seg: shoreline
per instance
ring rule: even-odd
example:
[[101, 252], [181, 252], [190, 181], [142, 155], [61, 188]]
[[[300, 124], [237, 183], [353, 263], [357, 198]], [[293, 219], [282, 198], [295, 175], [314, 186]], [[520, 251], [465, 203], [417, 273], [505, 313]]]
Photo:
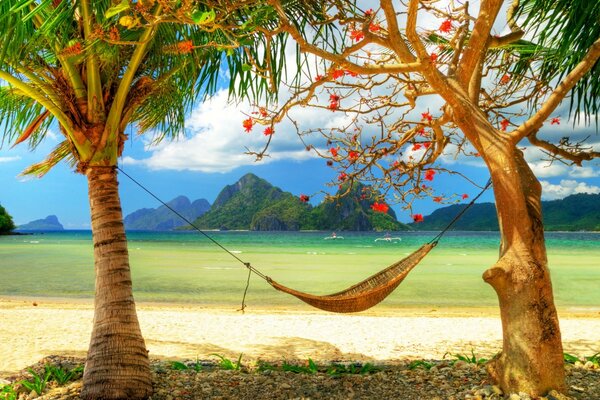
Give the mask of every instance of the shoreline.
[[[242, 353], [245, 361], [268, 360], [312, 360], [327, 362], [333, 360], [384, 363], [393, 364], [405, 359], [441, 359], [447, 354], [470, 354], [473, 350], [478, 357], [489, 357], [501, 350], [501, 323], [496, 308], [458, 309], [436, 309], [418, 308], [386, 309], [380, 306], [370, 313], [348, 314], [334, 314], [310, 309], [268, 308], [248, 308], [245, 314], [235, 311], [235, 307], [219, 307], [194, 304], [140, 303], [136, 306], [141, 327], [151, 358], [170, 360], [197, 359], [211, 359], [215, 353], [234, 359]], [[50, 355], [85, 357], [91, 332], [93, 316], [93, 299], [66, 299], [31, 297], [11, 298], [0, 296], [0, 361], [0, 377], [10, 375]], [[582, 356], [590, 355], [600, 351], [600, 312], [560, 314], [565, 352]]]
[[[326, 312], [313, 308], [299, 301], [297, 305], [269, 305], [261, 304], [257, 305], [247, 304], [246, 310], [250, 313], [263, 314], [290, 315], [336, 315], [382, 317], [420, 316], [433, 318], [438, 317], [450, 318], [455, 317], [500, 317], [498, 306], [481, 306], [477, 307], [461, 306], [448, 306], [415, 305], [400, 307], [381, 304], [363, 312], [351, 314], [338, 314]], [[90, 297], [65, 297], [17, 295], [0, 295], [0, 309], [43, 306], [47, 308], [62, 309], [93, 309], [94, 298]], [[174, 302], [170, 301], [142, 301], [136, 300], [136, 308], [148, 310], [176, 310], [210, 311], [243, 315], [239, 310], [239, 305], [227, 303]], [[570, 306], [560, 307], [556, 306], [559, 317], [573, 319], [582, 318], [591, 319], [600, 318], [600, 306]], [[33, 306], [34, 302], [38, 306]]]

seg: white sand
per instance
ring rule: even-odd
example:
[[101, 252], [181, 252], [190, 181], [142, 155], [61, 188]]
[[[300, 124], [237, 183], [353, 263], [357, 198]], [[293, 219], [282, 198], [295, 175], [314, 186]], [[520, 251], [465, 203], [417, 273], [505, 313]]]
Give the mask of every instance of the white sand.
[[[392, 362], [399, 358], [441, 358], [447, 353], [469, 354], [472, 348], [478, 356], [490, 356], [501, 349], [501, 324], [496, 310], [385, 310], [364, 315], [340, 315], [317, 312], [299, 312], [263, 310], [249, 310], [243, 315], [232, 310], [205, 309], [199, 306], [140, 304], [137, 309], [142, 329], [151, 357], [177, 359], [211, 358], [210, 353], [217, 353], [232, 358], [244, 353], [243, 360], [250, 361], [259, 358], [267, 360], [297, 359], [332, 360], [372, 360]], [[13, 373], [50, 354], [85, 356], [92, 326], [93, 311], [91, 301], [61, 301], [37, 300], [39, 306], [33, 306], [31, 300], [0, 299], [0, 376]], [[560, 319], [565, 351], [576, 355], [590, 355], [600, 351], [600, 315], [596, 310], [577, 315], [570, 313]]]

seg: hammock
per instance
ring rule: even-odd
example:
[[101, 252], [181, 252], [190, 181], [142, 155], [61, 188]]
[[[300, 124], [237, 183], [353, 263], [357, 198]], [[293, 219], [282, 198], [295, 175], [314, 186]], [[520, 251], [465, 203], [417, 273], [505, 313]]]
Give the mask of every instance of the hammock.
[[439, 240], [492, 184], [491, 178], [479, 194], [449, 222], [447, 226], [430, 241], [408, 256], [364, 280], [342, 291], [328, 295], [314, 295], [295, 290], [278, 283], [258, 270], [249, 263], [244, 261], [195, 225], [155, 195], [140, 183], [126, 173], [118, 166], [118, 170], [153, 197], [208, 239], [246, 266], [248, 270], [248, 277], [243, 297], [241, 311], [245, 309], [245, 298], [249, 285], [251, 272], [264, 279], [273, 287], [278, 290], [289, 294], [314, 307], [327, 311], [342, 313], [360, 312], [370, 308], [384, 300], [389, 294], [395, 290], [408, 274], [429, 252], [432, 248], [436, 246]]
[[364, 280], [342, 291], [327, 295], [314, 295], [292, 289], [278, 283], [267, 277], [267, 282], [276, 289], [289, 294], [312, 306], [325, 311], [340, 313], [350, 313], [364, 311], [383, 301], [389, 294], [395, 290], [408, 274], [429, 252], [437, 242], [433, 242], [424, 245], [412, 254]]

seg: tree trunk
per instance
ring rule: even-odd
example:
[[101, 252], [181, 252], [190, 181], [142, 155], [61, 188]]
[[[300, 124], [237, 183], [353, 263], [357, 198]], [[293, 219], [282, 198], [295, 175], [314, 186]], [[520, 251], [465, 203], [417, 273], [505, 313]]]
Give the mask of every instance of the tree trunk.
[[503, 151], [495, 151], [487, 161], [492, 176], [501, 236], [500, 258], [496, 264], [484, 273], [483, 279], [493, 287], [498, 295], [503, 329], [503, 351], [488, 363], [488, 372], [506, 393], [526, 392], [531, 396], [542, 396], [552, 389], [565, 390], [564, 365], [560, 330], [556, 309], [554, 304], [550, 274], [548, 269], [541, 211], [541, 186], [526, 163], [520, 150], [506, 146]]
[[144, 341], [141, 334], [133, 297], [127, 245], [118, 190], [117, 173], [115, 167], [89, 166], [86, 172], [88, 180], [94, 250], [96, 282], [95, 304], [93, 329], [86, 362], [83, 382], [82, 399], [146, 399], [152, 394], [152, 387], [148, 356]]

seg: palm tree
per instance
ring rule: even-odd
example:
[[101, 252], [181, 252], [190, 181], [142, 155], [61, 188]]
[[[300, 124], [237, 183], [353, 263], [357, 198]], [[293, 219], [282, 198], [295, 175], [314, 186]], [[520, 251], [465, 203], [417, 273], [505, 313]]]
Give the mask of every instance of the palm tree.
[[[6, 128], [3, 140], [16, 144], [27, 141], [33, 149], [44, 140], [52, 123], [57, 124], [64, 139], [44, 161], [29, 167], [24, 173], [42, 176], [60, 161], [65, 160], [87, 177], [95, 262], [96, 282], [94, 323], [85, 369], [82, 399], [146, 399], [152, 392], [148, 355], [137, 318], [133, 296], [126, 239], [118, 190], [117, 163], [127, 137], [125, 129], [131, 125], [140, 133], [151, 130], [160, 132], [155, 139], [172, 138], [183, 132], [185, 114], [195, 101], [216, 91], [219, 72], [228, 68], [231, 78], [230, 93], [268, 97], [274, 94], [283, 62], [284, 37], [275, 35], [266, 39], [255, 34], [259, 26], [268, 26], [275, 13], [267, 6], [245, 2], [219, 2], [221, 9], [201, 3], [142, 0], [117, 4], [109, 0], [49, 1], [5, 0], [0, 3], [0, 117]], [[302, 21], [302, 4], [293, 1], [290, 10], [296, 21]], [[276, 72], [269, 77], [268, 70]]]

